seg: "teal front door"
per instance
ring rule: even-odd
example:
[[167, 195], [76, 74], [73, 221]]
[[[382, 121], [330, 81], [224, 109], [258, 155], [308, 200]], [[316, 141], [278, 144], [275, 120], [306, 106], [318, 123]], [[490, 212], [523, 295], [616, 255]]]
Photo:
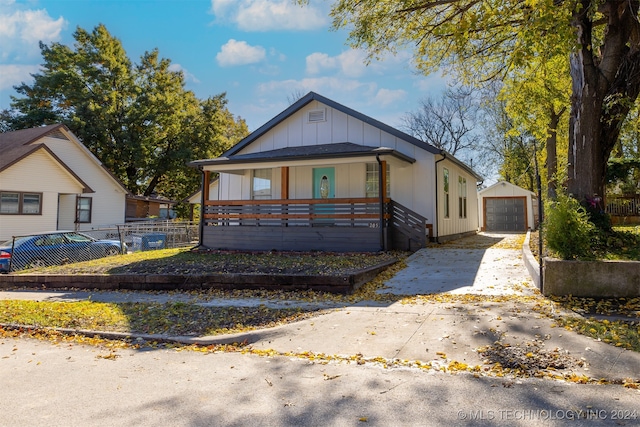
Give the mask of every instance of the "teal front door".
[[[335, 169], [332, 167], [328, 167], [324, 168], [313, 168], [313, 199], [330, 199], [335, 198]], [[331, 204], [318, 204], [314, 206], [314, 214], [319, 215], [332, 215], [335, 210], [334, 206]], [[319, 225], [327, 225], [335, 223], [333, 218], [315, 218], [312, 224]]]
[[313, 168], [313, 198], [320, 199], [327, 199], [335, 197], [335, 169], [332, 167], [328, 167], [324, 168]]

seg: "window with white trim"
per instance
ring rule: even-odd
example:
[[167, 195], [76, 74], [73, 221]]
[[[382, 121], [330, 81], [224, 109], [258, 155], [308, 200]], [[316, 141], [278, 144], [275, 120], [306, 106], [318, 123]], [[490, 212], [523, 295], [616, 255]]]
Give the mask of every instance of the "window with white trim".
[[466, 178], [459, 177], [458, 181], [459, 209], [459, 218], [463, 219], [467, 217], [467, 187]]
[[[379, 165], [376, 161], [376, 163], [367, 163], [366, 166], [365, 193], [365, 197], [368, 198], [379, 197]], [[386, 165], [386, 193], [387, 197], [390, 196], [390, 166], [388, 162]]]
[[443, 168], [443, 188], [444, 204], [443, 208], [444, 212], [444, 218], [449, 218], [450, 216], [449, 205], [449, 171], [447, 168]]
[[272, 169], [257, 169], [253, 171], [252, 188], [252, 199], [257, 200], [268, 199], [272, 199]]

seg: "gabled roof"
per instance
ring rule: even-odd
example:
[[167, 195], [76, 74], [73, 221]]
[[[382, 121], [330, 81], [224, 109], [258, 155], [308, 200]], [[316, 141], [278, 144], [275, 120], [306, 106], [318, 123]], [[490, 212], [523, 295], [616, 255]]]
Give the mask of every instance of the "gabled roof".
[[364, 146], [346, 142], [342, 143], [324, 144], [308, 146], [297, 146], [255, 153], [230, 155], [229, 157], [221, 157], [213, 159], [201, 160], [189, 163], [190, 166], [212, 165], [219, 164], [241, 164], [280, 161], [304, 160], [311, 159], [322, 159], [369, 156], [383, 155], [388, 154], [410, 163], [414, 163], [416, 160], [393, 149], [384, 147], [378, 147]]
[[0, 151], [2, 155], [0, 158], [0, 172], [6, 169], [32, 154], [41, 150], [45, 152], [55, 160], [59, 165], [63, 169], [73, 177], [83, 188], [83, 193], [93, 193], [94, 191], [63, 161], [48, 147], [44, 144], [31, 144], [40, 138], [56, 130], [63, 125], [52, 125], [39, 128], [34, 128], [11, 132], [4, 133], [0, 133]]
[[479, 191], [478, 194], [482, 194], [491, 190], [502, 187], [508, 187], [517, 192], [523, 193], [527, 193], [533, 197], [537, 197], [535, 193], [531, 191], [511, 183], [507, 181], [498, 181], [492, 185]]
[[[310, 92], [297, 101], [272, 119], [257, 129], [221, 155], [220, 158], [225, 160], [219, 163], [228, 162], [239, 157], [233, 157], [235, 155], [282, 122], [294, 114], [313, 101], [317, 101], [345, 114], [353, 117], [430, 153], [443, 156], [448, 160], [456, 164], [468, 172], [478, 180], [483, 179], [479, 175], [468, 166], [450, 154], [399, 130], [314, 92]], [[215, 159], [208, 159], [189, 163], [190, 166], [198, 166], [206, 164], [216, 164]], [[288, 147], [286, 152], [288, 157], [294, 147]]]
[[30, 144], [63, 126], [62, 124], [52, 125], [15, 131], [3, 133], [0, 133], [0, 152], [3, 154], [0, 157], [0, 171], [3, 170], [40, 148], [38, 145], [30, 145]]
[[49, 125], [8, 132], [0, 133], [0, 172], [23, 159], [38, 150], [44, 149], [51, 155], [70, 173], [83, 185], [85, 193], [94, 192], [89, 186], [84, 183], [72, 169], [68, 166], [48, 147], [43, 143], [37, 143], [38, 140], [47, 136], [51, 136], [55, 135], [75, 143], [90, 156], [103, 171], [121, 187], [125, 194], [129, 193], [124, 184], [107, 169], [75, 136], [64, 124], [53, 124]]
[[312, 101], [318, 101], [336, 110], [358, 119], [370, 125], [434, 154], [440, 154], [441, 150], [414, 137], [359, 112], [313, 92], [309, 92], [308, 94], [301, 98], [282, 112], [265, 124], [257, 129], [234, 146], [221, 155], [224, 158], [237, 153], [280, 123], [301, 109]]

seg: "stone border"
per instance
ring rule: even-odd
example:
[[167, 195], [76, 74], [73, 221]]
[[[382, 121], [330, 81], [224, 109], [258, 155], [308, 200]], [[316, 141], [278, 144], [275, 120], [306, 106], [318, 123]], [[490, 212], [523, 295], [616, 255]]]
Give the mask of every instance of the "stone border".
[[165, 275], [149, 274], [137, 275], [133, 274], [111, 275], [102, 274], [96, 275], [58, 275], [36, 274], [0, 274], [0, 289], [14, 287], [37, 288], [42, 289], [71, 288], [109, 290], [164, 290], [231, 289], [305, 290], [312, 290], [346, 294], [351, 293], [374, 278], [378, 274], [397, 262], [397, 258], [364, 269], [351, 274], [325, 276], [317, 275], [276, 275], [229, 273], [205, 275]]

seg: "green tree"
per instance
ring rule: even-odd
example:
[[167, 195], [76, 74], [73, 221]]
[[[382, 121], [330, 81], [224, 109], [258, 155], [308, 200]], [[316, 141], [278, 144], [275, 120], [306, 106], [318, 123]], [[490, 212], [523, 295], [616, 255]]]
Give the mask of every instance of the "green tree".
[[72, 48], [58, 43], [40, 45], [44, 61], [42, 71], [33, 75], [34, 81], [31, 85], [23, 83], [15, 88], [20, 97], [13, 97], [12, 110], [3, 112], [7, 129], [19, 129], [53, 123], [65, 123], [78, 137], [125, 185], [132, 193], [149, 195], [161, 189], [165, 196], [180, 200], [199, 188], [197, 172], [186, 166], [187, 162], [199, 158], [215, 156], [247, 134], [246, 124], [227, 111], [224, 93], [201, 102], [192, 92], [185, 90], [183, 72], [172, 70], [170, 60], [161, 58], [157, 50], [146, 52], [136, 65], [129, 59], [120, 41], [109, 33], [104, 25], [99, 25], [90, 32], [78, 27], [74, 35], [75, 42]]
[[470, 82], [480, 83], [505, 77], [533, 61], [544, 62], [559, 55], [569, 58], [572, 82], [567, 183], [568, 191], [581, 199], [604, 194], [606, 163], [620, 133], [621, 125], [640, 93], [640, 37], [639, 0], [444, 0], [436, 1], [414, 0], [334, 0], [331, 13], [334, 28], [350, 28], [349, 40], [352, 46], [366, 49], [371, 57], [378, 57], [385, 53], [408, 47], [414, 51], [414, 62], [421, 72], [430, 73], [439, 68], [454, 70]]

